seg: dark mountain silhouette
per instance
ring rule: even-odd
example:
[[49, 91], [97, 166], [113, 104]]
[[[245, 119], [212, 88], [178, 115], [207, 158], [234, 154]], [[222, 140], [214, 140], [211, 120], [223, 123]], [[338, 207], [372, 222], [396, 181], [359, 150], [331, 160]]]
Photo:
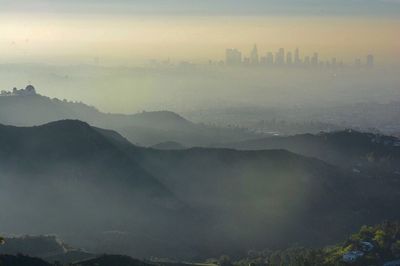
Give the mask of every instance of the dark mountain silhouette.
[[[3, 214], [1, 218], [3, 230], [16, 233], [29, 233], [33, 234], [58, 233], [76, 241], [82, 241], [92, 235], [98, 235], [102, 232], [117, 229], [123, 231], [135, 230], [135, 237], [138, 242], [136, 250], [140, 254], [142, 244], [148, 243], [164, 245], [163, 239], [171, 239], [171, 233], [164, 229], [165, 224], [159, 222], [164, 218], [167, 224], [183, 217], [184, 205], [162, 184], [143, 169], [119, 148], [125, 140], [107, 131], [99, 130], [79, 121], [66, 120], [47, 124], [42, 126], [25, 128], [9, 126], [0, 126], [0, 144], [1, 194]], [[179, 237], [174, 231], [174, 237]]]
[[[0, 143], [2, 153], [0, 155], [4, 164], [10, 161], [18, 159], [20, 162], [18, 166], [18, 173], [31, 179], [35, 178], [31, 171], [34, 165], [36, 169], [44, 167], [51, 171], [55, 168], [58, 178], [70, 176], [71, 167], [66, 166], [81, 166], [87, 168], [88, 173], [80, 172], [80, 175], [88, 181], [93, 181], [98, 184], [100, 182], [110, 182], [112, 177], [112, 183], [121, 183], [125, 186], [127, 182], [131, 184], [132, 188], [138, 189], [142, 192], [148, 189], [151, 194], [163, 197], [169, 197], [170, 195], [159, 182], [144, 171], [140, 166], [133, 163], [123, 151], [119, 150], [118, 145], [128, 144], [128, 142], [109, 131], [96, 129], [83, 122], [70, 120], [66, 120], [51, 123], [36, 127], [25, 128], [9, 126], [0, 126], [0, 132], [1, 136]], [[56, 170], [63, 170], [56, 168], [57, 164], [66, 164], [64, 168], [67, 172], [62, 174]], [[107, 163], [107, 167], [102, 166], [96, 163]], [[8, 163], [7, 168], [12, 168], [14, 165]], [[23, 167], [25, 162], [27, 168]]]
[[225, 253], [233, 254], [253, 248], [263, 248], [270, 245], [283, 246], [293, 242], [308, 245], [318, 245], [333, 243], [362, 224], [379, 222], [383, 219], [399, 219], [397, 209], [399, 199], [400, 183], [394, 178], [374, 178], [342, 169], [317, 159], [305, 157], [283, 150], [251, 151], [196, 148], [184, 150], [158, 150], [139, 147], [131, 144], [117, 133], [92, 127], [80, 121], [66, 120], [35, 127], [0, 126], [0, 195], [2, 231], [34, 234], [55, 233], [73, 245], [98, 252], [123, 253], [137, 257], [152, 256], [164, 256], [185, 258], [216, 256]]
[[0, 124], [20, 126], [32, 126], [39, 125], [59, 120], [70, 119], [76, 119], [88, 122], [92, 125], [115, 130], [122, 134], [132, 142], [145, 146], [149, 146], [168, 141], [173, 141], [181, 143], [188, 146], [203, 145], [207, 145], [220, 142], [224, 140], [232, 141], [236, 141], [258, 136], [241, 128], [230, 128], [212, 127], [193, 123], [175, 113], [168, 111], [144, 112], [130, 115], [103, 113], [99, 111], [95, 108], [82, 103], [70, 102], [65, 100], [53, 99], [37, 94], [30, 95], [0, 96]]

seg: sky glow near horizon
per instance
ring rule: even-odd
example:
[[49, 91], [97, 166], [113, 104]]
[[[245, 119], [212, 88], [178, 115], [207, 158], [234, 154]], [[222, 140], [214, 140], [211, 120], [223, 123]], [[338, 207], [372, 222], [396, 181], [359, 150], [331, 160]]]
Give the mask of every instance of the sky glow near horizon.
[[65, 64], [92, 63], [94, 58], [105, 64], [129, 64], [154, 59], [188, 60], [196, 62], [223, 59], [225, 47], [237, 47], [247, 54], [254, 43], [258, 44], [261, 55], [269, 51], [274, 51], [281, 47], [291, 50], [299, 47], [303, 53], [310, 54], [317, 50], [323, 58], [329, 59], [334, 56], [350, 63], [357, 57], [361, 58], [370, 53], [375, 54], [378, 63], [397, 63], [399, 59], [400, 40], [399, 36], [400, 22], [400, 1], [390, 0], [336, 0], [325, 1], [305, 0], [267, 0], [233, 1], [156, 0], [152, 1], [136, 0], [98, 1], [88, 0], [84, 1], [42, 0], [36, 1], [0, 0], [3, 8], [0, 12], [0, 56], [3, 62], [35, 62]]

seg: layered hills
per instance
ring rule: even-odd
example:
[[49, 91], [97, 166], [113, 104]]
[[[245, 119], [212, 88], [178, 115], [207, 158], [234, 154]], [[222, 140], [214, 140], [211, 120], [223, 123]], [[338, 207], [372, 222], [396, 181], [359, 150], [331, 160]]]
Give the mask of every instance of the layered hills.
[[281, 149], [250, 151], [244, 151], [222, 148], [197, 148], [174, 150], [162, 150], [135, 146], [115, 132], [98, 128], [77, 120], [64, 120], [33, 127], [0, 126], [0, 199], [3, 214], [1, 218], [2, 231], [12, 233], [42, 234], [55, 233], [74, 245], [98, 252], [124, 253], [138, 257], [153, 256], [164, 256], [184, 258], [205, 257], [243, 252], [251, 248], [263, 248], [267, 246], [284, 246], [290, 243], [298, 243], [310, 246], [333, 243], [361, 225], [379, 222], [384, 219], [400, 219], [396, 206], [399, 201], [400, 182], [393, 176], [368, 176], [317, 158], [306, 157]]

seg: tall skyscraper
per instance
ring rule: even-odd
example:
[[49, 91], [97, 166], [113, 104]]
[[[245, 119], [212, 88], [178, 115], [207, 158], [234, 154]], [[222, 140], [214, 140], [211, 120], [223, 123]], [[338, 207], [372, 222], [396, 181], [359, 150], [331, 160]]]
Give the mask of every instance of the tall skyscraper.
[[374, 66], [374, 56], [372, 54], [368, 54], [370, 55], [367, 55], [366, 62], [366, 66], [369, 68], [373, 68]]
[[286, 58], [286, 64], [288, 65], [292, 65], [293, 63], [292, 53], [290, 52], [288, 52]]
[[250, 59], [250, 63], [253, 65], [258, 65], [259, 63], [259, 57], [258, 52], [257, 45], [255, 44], [251, 52]]
[[267, 54], [266, 61], [267, 65], [273, 65], [274, 63], [274, 57], [272, 52], [268, 52]]
[[275, 52], [274, 59], [274, 63], [275, 65], [279, 65], [281, 60], [280, 61], [280, 56], [279, 52]]
[[285, 62], [285, 52], [284, 48], [280, 48], [276, 54], [275, 59], [275, 64], [279, 65], [283, 65]]
[[301, 64], [300, 53], [298, 48], [296, 48], [295, 53], [294, 59], [294, 63], [297, 65], [300, 65]]
[[240, 65], [242, 62], [242, 55], [240, 51], [236, 49], [226, 49], [226, 64], [229, 65]]
[[319, 57], [318, 53], [314, 53], [311, 59], [311, 64], [314, 66], [318, 66], [319, 61]]

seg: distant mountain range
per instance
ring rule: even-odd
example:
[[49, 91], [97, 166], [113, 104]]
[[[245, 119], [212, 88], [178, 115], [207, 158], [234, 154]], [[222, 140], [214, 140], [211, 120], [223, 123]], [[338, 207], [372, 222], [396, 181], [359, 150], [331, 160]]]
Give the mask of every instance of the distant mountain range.
[[0, 124], [20, 126], [33, 126], [65, 119], [76, 119], [85, 121], [95, 126], [116, 130], [132, 142], [145, 146], [150, 146], [165, 142], [179, 142], [186, 146], [201, 146], [213, 144], [225, 141], [238, 141], [256, 137], [261, 135], [242, 128], [208, 126], [200, 124], [196, 124], [189, 121], [177, 114], [169, 111], [144, 112], [130, 115], [103, 113], [99, 111], [95, 108], [82, 103], [63, 101], [57, 99], [53, 99], [37, 94], [21, 94], [23, 95], [5, 96], [0, 96]]
[[[136, 146], [115, 132], [98, 128], [77, 120], [64, 120], [34, 127], [0, 126], [0, 202], [1, 210], [0, 223], [4, 232], [38, 234], [56, 233], [73, 245], [99, 252], [123, 253], [139, 257], [151, 256], [188, 258], [216, 256], [225, 253], [236, 254], [252, 248], [264, 248], [272, 245], [285, 247], [289, 243], [298, 243], [306, 245], [319, 245], [333, 243], [362, 224], [377, 223], [384, 219], [400, 219], [397, 209], [400, 197], [400, 183], [396, 176], [370, 176], [362, 171], [356, 172], [332, 161], [328, 163], [318, 158], [305, 157], [282, 149], [255, 151], [243, 151], [221, 148], [196, 148], [177, 150], [161, 150]], [[355, 137], [344, 132], [337, 141], [325, 146], [327, 153], [347, 153], [346, 147], [367, 136], [382, 140], [382, 136], [360, 133]], [[385, 157], [396, 158], [396, 150], [387, 149]], [[324, 137], [315, 136], [316, 145], [321, 145], [317, 140]], [[391, 145], [397, 145], [397, 140], [393, 139]]]
[[320, 159], [334, 165], [372, 176], [375, 175], [379, 177], [382, 175], [400, 178], [400, 139], [395, 137], [349, 130], [326, 133], [322, 133], [314, 135], [310, 134], [305, 134], [290, 136], [283, 136], [269, 137], [244, 141], [233, 143], [226, 143], [219, 146], [221, 147], [245, 150], [284, 149], [299, 154]]

